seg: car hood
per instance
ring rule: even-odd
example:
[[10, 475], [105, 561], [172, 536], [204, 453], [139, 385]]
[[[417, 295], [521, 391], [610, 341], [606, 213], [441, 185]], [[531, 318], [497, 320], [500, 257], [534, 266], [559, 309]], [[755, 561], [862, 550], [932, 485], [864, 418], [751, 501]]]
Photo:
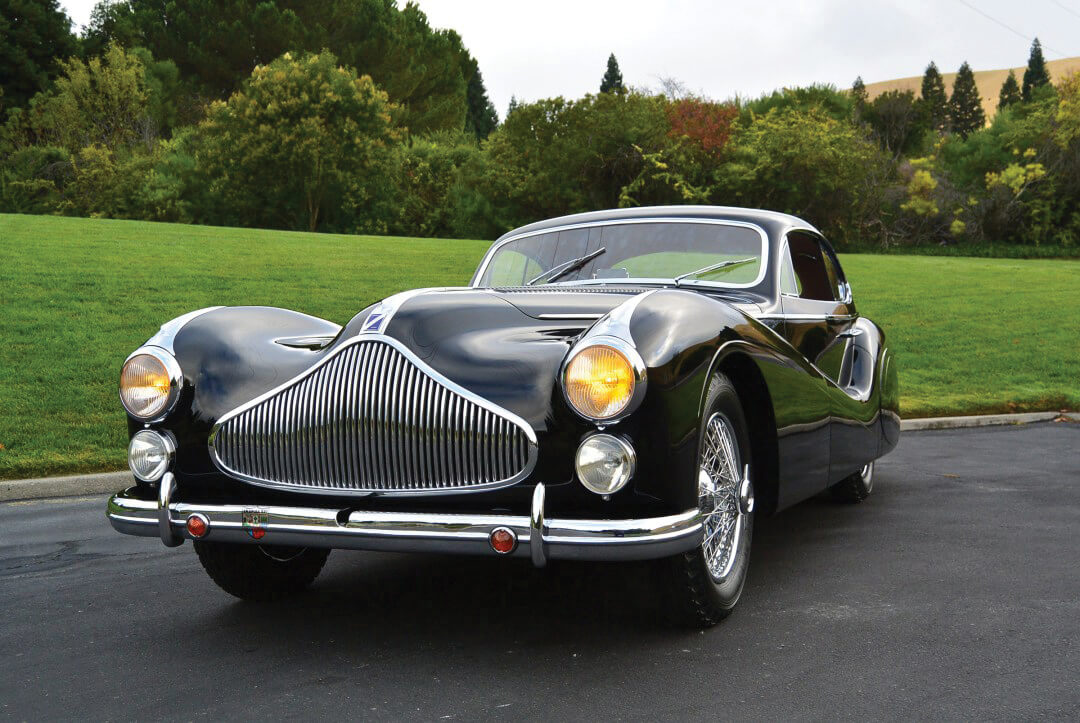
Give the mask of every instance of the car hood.
[[[465, 289], [409, 292], [404, 299], [389, 299], [389, 316], [376, 330], [399, 341], [434, 369], [469, 390], [525, 419], [539, 433], [549, 425], [559, 369], [573, 341], [605, 314], [644, 290], [638, 289], [572, 290], [509, 290]], [[374, 331], [367, 319], [381, 310], [377, 307], [362, 312], [345, 327], [336, 343], [341, 344], [357, 335]]]

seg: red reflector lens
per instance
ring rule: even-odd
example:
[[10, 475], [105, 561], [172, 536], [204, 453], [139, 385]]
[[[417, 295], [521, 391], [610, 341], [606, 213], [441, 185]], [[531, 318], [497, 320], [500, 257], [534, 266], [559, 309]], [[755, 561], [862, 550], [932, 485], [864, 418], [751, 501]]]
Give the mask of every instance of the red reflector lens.
[[197, 538], [203, 537], [208, 532], [208, 521], [201, 515], [196, 514], [191, 516], [187, 519], [186, 526], [187, 530], [192, 537]]
[[515, 533], [511, 530], [503, 526], [492, 531], [490, 535], [490, 545], [495, 552], [501, 554], [508, 554], [514, 550], [517, 540]]

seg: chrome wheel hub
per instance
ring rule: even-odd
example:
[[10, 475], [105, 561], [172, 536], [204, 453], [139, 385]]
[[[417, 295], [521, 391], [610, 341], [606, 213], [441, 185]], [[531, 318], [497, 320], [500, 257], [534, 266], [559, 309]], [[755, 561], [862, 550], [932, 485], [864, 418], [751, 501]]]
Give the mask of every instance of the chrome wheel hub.
[[698, 480], [699, 488], [699, 508], [702, 514], [704, 530], [703, 549], [706, 564], [714, 581], [720, 584], [729, 576], [737, 558], [746, 515], [750, 514], [754, 507], [753, 487], [749, 477], [749, 468], [742, 465], [733, 429], [729, 421], [722, 414], [716, 413], [707, 422], [702, 446]]

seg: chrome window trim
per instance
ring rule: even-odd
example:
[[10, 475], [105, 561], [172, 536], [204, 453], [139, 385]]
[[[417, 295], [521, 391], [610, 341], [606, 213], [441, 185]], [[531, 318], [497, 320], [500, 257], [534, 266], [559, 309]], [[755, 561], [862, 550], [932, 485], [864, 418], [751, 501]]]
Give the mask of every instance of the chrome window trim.
[[145, 425], [149, 425], [163, 421], [174, 409], [178, 403], [183, 384], [183, 375], [180, 365], [171, 352], [163, 348], [152, 345], [143, 345], [128, 355], [121, 367], [121, 381], [123, 373], [123, 369], [132, 358], [141, 355], [147, 355], [153, 357], [163, 364], [170, 381], [169, 395], [164, 406], [160, 412], [150, 418], [137, 415], [130, 411], [124, 402], [122, 391], [118, 381], [117, 393], [122, 407], [130, 417]]
[[[252, 484], [273, 489], [313, 494], [331, 494], [356, 497], [373, 496], [385, 497], [398, 496], [432, 496], [452, 494], [465, 494], [509, 487], [528, 477], [535, 468], [538, 456], [537, 436], [531, 425], [518, 415], [478, 395], [453, 381], [430, 366], [398, 340], [380, 333], [364, 332], [342, 343], [309, 368], [283, 383], [222, 415], [215, 423], [208, 438], [209, 454], [216, 467], [227, 476]], [[376, 342], [389, 345], [402, 354], [423, 373], [452, 392], [513, 424], [527, 436], [527, 462], [518, 474], [506, 480], [446, 489], [406, 489], [389, 490], [347, 489], [330, 487], [286, 485], [257, 478], [229, 468], [219, 456], [214, 443], [218, 430], [227, 422], [286, 389], [297, 384], [312, 375], [350, 347], [365, 342]]]
[[[766, 276], [769, 266], [769, 237], [764, 228], [757, 224], [743, 221], [720, 219], [667, 217], [653, 217], [651, 218], [613, 219], [604, 221], [586, 222], [553, 227], [513, 235], [492, 245], [482, 260], [470, 283], [472, 288], [481, 288], [480, 283], [495, 253], [508, 243], [530, 237], [579, 229], [618, 225], [626, 225], [650, 223], [665, 223], [719, 225], [752, 229], [758, 233], [761, 241], [761, 263], [758, 274], [753, 282], [738, 284], [696, 280], [682, 285], [691, 286], [697, 285], [715, 288], [751, 288], [760, 284]], [[630, 277], [608, 280], [613, 283], [650, 283], [670, 285], [675, 283], [673, 278]], [[602, 281], [597, 279], [589, 281]]]

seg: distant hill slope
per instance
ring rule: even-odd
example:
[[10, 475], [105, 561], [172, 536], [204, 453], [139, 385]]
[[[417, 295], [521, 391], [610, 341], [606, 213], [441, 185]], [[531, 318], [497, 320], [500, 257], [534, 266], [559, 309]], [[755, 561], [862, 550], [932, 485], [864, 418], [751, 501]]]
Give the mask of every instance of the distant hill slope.
[[[975, 78], [982, 100], [982, 105], [988, 119], [992, 118], [996, 113], [1000, 89], [1009, 72], [1009, 68], [997, 70], [975, 71]], [[912, 91], [919, 97], [921, 87], [922, 75], [905, 78], [869, 83], [865, 86], [871, 100], [883, 93], [891, 90]], [[1056, 82], [1073, 72], [1080, 72], [1080, 57], [1073, 57], [1046, 62], [1052, 81]], [[947, 91], [951, 94], [952, 86], [956, 73], [942, 73]], [[1016, 75], [1018, 83], [1022, 83], [1025, 65], [1013, 69]]]

